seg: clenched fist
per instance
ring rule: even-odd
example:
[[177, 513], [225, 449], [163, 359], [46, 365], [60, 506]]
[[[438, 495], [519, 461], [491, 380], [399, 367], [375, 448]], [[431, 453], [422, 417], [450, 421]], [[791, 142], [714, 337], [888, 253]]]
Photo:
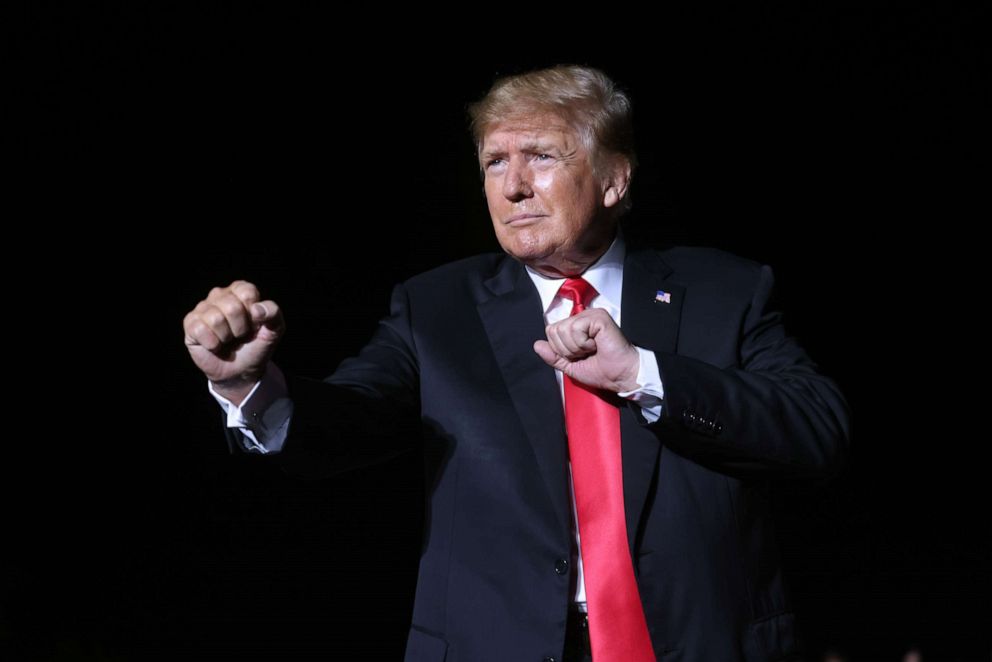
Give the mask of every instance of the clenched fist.
[[608, 312], [600, 308], [590, 308], [545, 327], [548, 340], [539, 340], [534, 343], [534, 350], [546, 363], [583, 384], [617, 393], [636, 389], [640, 386], [636, 381], [640, 363], [637, 348], [627, 340]]
[[261, 300], [258, 288], [252, 283], [242, 280], [234, 280], [227, 288], [216, 287], [186, 315], [183, 321], [185, 343], [193, 361], [222, 394], [238, 403], [264, 374], [266, 366], [286, 328], [280, 308], [273, 300]]

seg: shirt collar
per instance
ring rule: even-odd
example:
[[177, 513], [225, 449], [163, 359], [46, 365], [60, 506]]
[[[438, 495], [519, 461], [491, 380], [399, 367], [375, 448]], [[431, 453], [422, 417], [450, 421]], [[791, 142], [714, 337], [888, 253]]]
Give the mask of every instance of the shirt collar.
[[[623, 267], [626, 249], [624, 238], [618, 225], [616, 236], [607, 251], [580, 275], [599, 293], [589, 305], [593, 307], [612, 307], [619, 314], [622, 290]], [[537, 272], [525, 264], [527, 272], [537, 289], [541, 299], [543, 312], [547, 313], [555, 301], [557, 293], [565, 278], [549, 278]]]

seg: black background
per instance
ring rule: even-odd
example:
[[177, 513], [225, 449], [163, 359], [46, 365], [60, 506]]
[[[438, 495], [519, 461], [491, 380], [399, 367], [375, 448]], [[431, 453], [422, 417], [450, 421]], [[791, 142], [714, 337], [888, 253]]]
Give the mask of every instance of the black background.
[[392, 10], [241, 3], [188, 9], [100, 8], [47, 10], [24, 4], [13, 11], [8, 88], [10, 165], [6, 269], [11, 392], [3, 468], [6, 514], [0, 634], [10, 659], [401, 659], [412, 604], [424, 497], [417, 455], [319, 482], [293, 481], [260, 458], [227, 456], [217, 407], [182, 346], [182, 317], [214, 286], [248, 278], [287, 312], [288, 333], [275, 358], [285, 370], [323, 377], [370, 336], [395, 282], [447, 261], [498, 248], [492, 232], [467, 130], [465, 105], [483, 95], [495, 76], [566, 61], [600, 67], [632, 94], [641, 167], [633, 182], [632, 229], [659, 242], [714, 245], [773, 265], [790, 330], [845, 391], [854, 409], [853, 461], [828, 491], [783, 487], [775, 492], [778, 529], [809, 660], [835, 645], [857, 660], [894, 659], [914, 641], [929, 659], [988, 659], [989, 587], [982, 375], [986, 364], [973, 342], [981, 325], [967, 316], [980, 310], [980, 188], [986, 190], [983, 94], [988, 62], [975, 36], [983, 16], [968, 10], [790, 9], [632, 15], [615, 6], [538, 17], [526, 6], [485, 7], [458, 27], [446, 9]]

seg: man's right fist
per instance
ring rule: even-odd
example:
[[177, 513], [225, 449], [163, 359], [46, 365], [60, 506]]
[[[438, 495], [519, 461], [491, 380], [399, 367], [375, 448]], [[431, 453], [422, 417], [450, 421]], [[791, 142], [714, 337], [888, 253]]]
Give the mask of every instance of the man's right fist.
[[227, 288], [216, 287], [186, 315], [183, 321], [185, 343], [194, 363], [215, 385], [234, 392], [249, 390], [263, 375], [268, 361], [285, 331], [285, 323], [279, 306], [272, 300], [262, 301], [256, 285], [243, 280], [234, 280]]

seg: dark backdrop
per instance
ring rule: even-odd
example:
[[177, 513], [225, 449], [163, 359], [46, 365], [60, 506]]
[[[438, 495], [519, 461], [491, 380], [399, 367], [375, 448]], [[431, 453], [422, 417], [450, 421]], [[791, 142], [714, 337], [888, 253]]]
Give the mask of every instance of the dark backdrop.
[[0, 599], [0, 636], [12, 659], [400, 659], [410, 618], [424, 498], [416, 454], [324, 481], [298, 483], [259, 458], [227, 456], [219, 410], [182, 346], [182, 317], [214, 286], [248, 278], [284, 307], [289, 331], [275, 358], [285, 370], [323, 377], [370, 336], [394, 282], [458, 257], [499, 249], [492, 232], [466, 126], [465, 105], [483, 94], [496, 75], [564, 61], [600, 66], [626, 88], [634, 99], [640, 167], [633, 184], [632, 228], [659, 242], [715, 245], [774, 266], [789, 329], [846, 392], [854, 409], [854, 454], [848, 470], [829, 491], [782, 487], [775, 492], [780, 537], [810, 660], [832, 645], [859, 659], [893, 659], [914, 641], [933, 659], [987, 659], [989, 612], [988, 523], [981, 449], [986, 444], [975, 328], [964, 315], [980, 307], [977, 254], [982, 176], [980, 69], [987, 63], [973, 36], [977, 12], [793, 9], [631, 16], [615, 6], [588, 10], [575, 21], [531, 15], [528, 7], [480, 7], [484, 14], [455, 26], [448, 10], [387, 10], [237, 3], [190, 10], [16, 8], [10, 45], [11, 162], [6, 273], [11, 376], [3, 467], [7, 529]]

